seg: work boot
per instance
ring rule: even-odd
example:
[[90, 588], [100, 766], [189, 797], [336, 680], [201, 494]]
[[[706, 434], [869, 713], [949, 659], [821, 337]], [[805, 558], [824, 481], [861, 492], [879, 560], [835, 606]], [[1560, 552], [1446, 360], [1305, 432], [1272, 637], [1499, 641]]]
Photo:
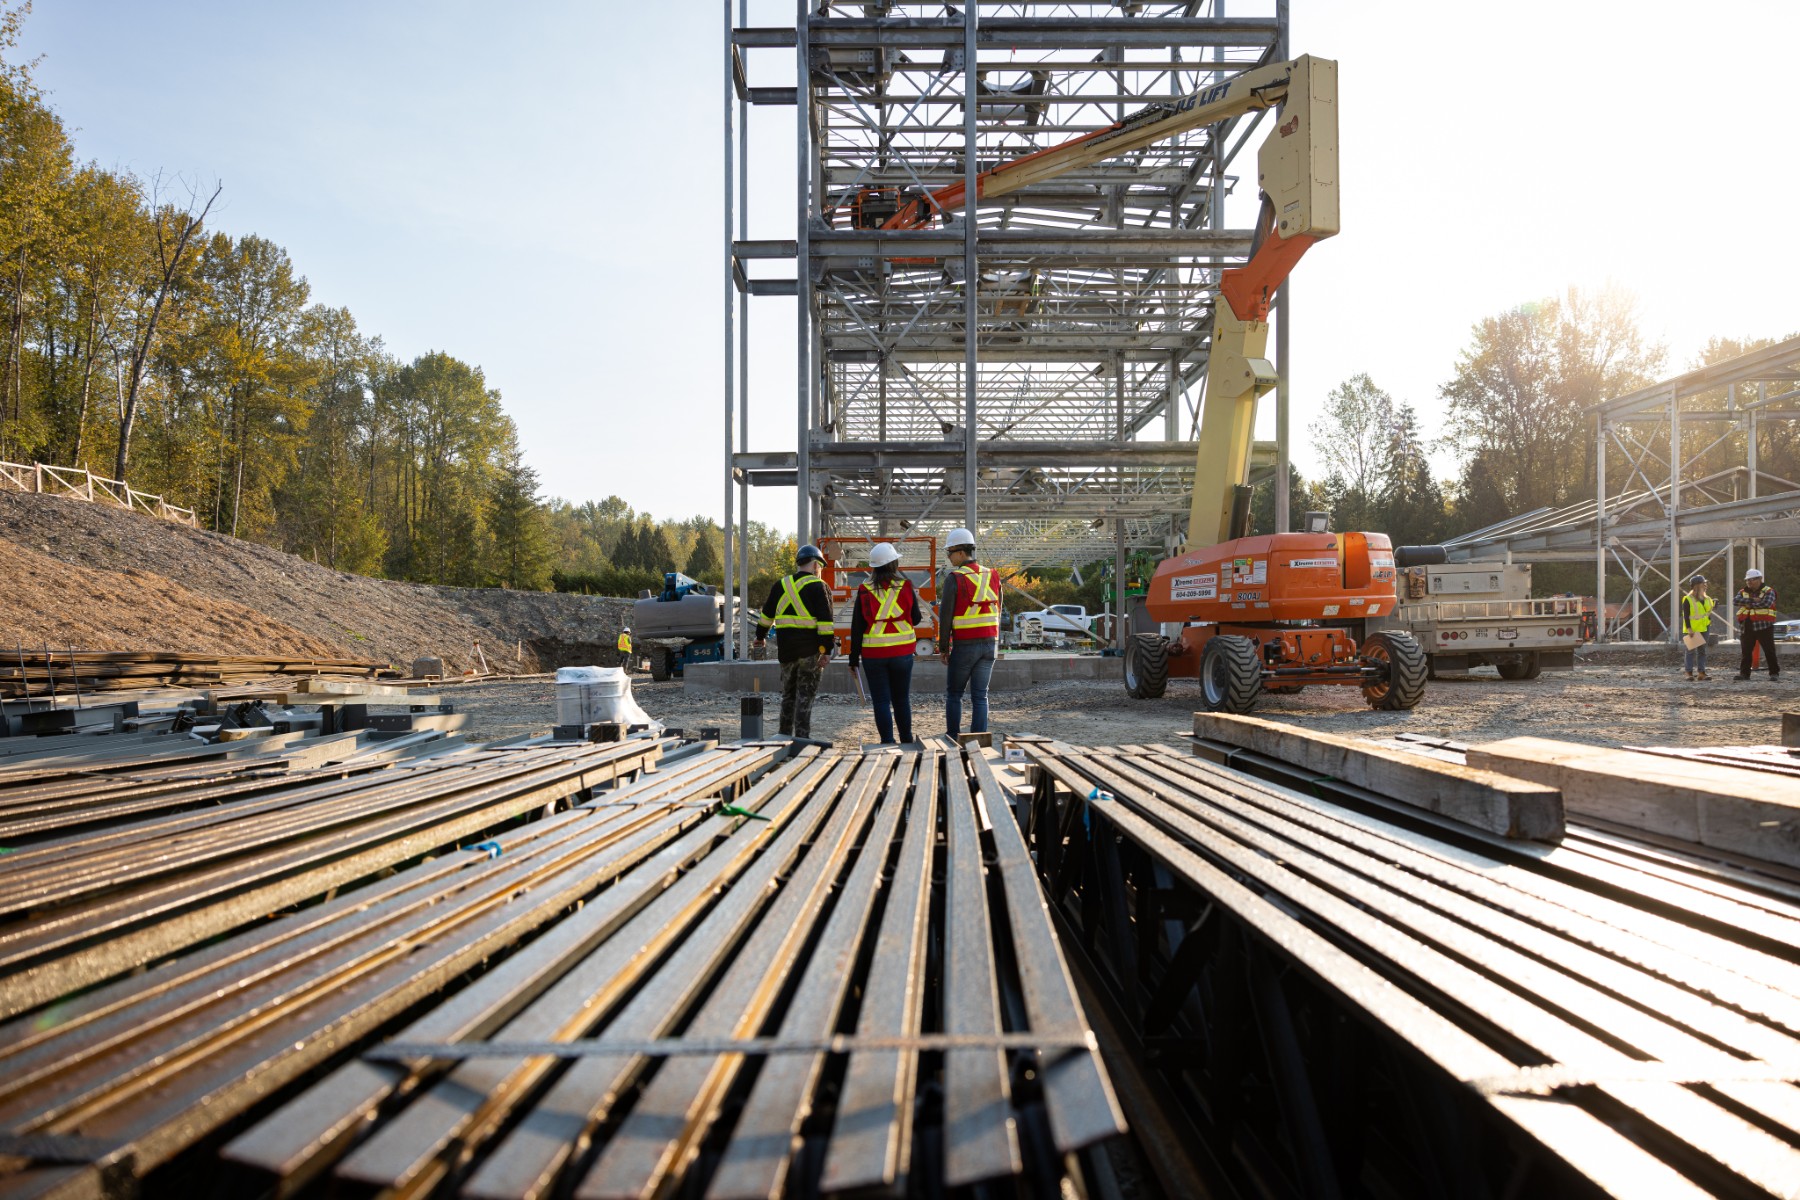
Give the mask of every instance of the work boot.
[[1710, 678], [1705, 671], [1701, 671], [1694, 677], [1701, 681], [1706, 681]]
[[1689, 681], [1694, 681], [1696, 677], [1694, 672], [1690, 670], [1686, 672], [1686, 679]]

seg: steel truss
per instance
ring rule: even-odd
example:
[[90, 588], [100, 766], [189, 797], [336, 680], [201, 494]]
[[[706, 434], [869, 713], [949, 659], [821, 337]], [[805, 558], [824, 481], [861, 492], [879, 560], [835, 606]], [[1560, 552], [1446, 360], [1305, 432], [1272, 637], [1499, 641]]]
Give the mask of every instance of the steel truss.
[[[1763, 567], [1767, 547], [1800, 544], [1800, 484], [1760, 469], [1758, 453], [1765, 422], [1800, 417], [1800, 337], [1659, 382], [1593, 407], [1597, 433], [1595, 500], [1561, 508], [1542, 508], [1447, 541], [1453, 560], [1595, 561], [1597, 596], [1605, 597], [1609, 569], [1625, 574], [1631, 593], [1599, 630], [1601, 641], [1655, 632], [1673, 640], [1679, 632], [1680, 580], [1695, 573], [1723, 574], [1727, 623], [1732, 622], [1740, 545], [1746, 553], [1745, 567]], [[1711, 451], [1742, 438], [1744, 466], [1706, 472], [1702, 464]], [[1623, 488], [1608, 495], [1608, 471], [1623, 466]], [[1658, 618], [1654, 630], [1645, 629], [1644, 614]]]
[[[1195, 433], [1219, 271], [1248, 257], [1250, 231], [1224, 228], [1224, 199], [1255, 164], [1237, 157], [1260, 140], [1260, 113], [1221, 123], [993, 200], [920, 231], [861, 228], [853, 215], [863, 197], [943, 187], [1285, 54], [1286, 1], [1211, 3], [994, 2], [963, 4], [801, 0], [792, 27], [750, 27], [742, 0], [734, 23], [727, 3], [727, 200], [741, 208], [735, 231], [727, 214], [727, 409], [728, 509], [756, 485], [796, 486], [798, 536], [935, 532], [969, 524], [994, 561], [1076, 563], [1174, 544], [1192, 492]], [[750, 340], [730, 323], [754, 295], [799, 298], [796, 449], [791, 455], [752, 454], [731, 394], [747, 382]], [[796, 239], [752, 240], [741, 216], [747, 147], [742, 129], [751, 105], [796, 105]], [[785, 70], [796, 87], [756, 87]], [[1028, 454], [1032, 442], [1063, 453]]]

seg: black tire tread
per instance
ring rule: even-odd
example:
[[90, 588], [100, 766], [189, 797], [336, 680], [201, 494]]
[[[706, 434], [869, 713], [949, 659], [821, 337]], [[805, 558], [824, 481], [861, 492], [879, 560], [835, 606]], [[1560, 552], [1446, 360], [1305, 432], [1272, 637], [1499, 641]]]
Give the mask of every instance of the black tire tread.
[[[1165, 696], [1169, 672], [1169, 645], [1160, 634], [1134, 634], [1127, 652], [1127, 691], [1134, 699], [1155, 699]], [[1136, 675], [1135, 687], [1132, 680], [1133, 667]]]
[[1379, 698], [1370, 698], [1371, 707], [1385, 711], [1403, 711], [1413, 709], [1423, 697], [1428, 676], [1432, 673], [1429, 657], [1415, 638], [1403, 632], [1391, 631], [1371, 635], [1370, 640], [1380, 639], [1384, 643], [1390, 668], [1389, 686]]
[[[1201, 665], [1202, 704], [1210, 710], [1241, 715], [1249, 713], [1253, 709], [1262, 689], [1263, 667], [1255, 644], [1251, 639], [1235, 635], [1216, 635], [1207, 642]], [[1215, 705], [1206, 694], [1206, 681], [1210, 673], [1210, 663], [1217, 655], [1227, 658], [1227, 683], [1219, 702]]]

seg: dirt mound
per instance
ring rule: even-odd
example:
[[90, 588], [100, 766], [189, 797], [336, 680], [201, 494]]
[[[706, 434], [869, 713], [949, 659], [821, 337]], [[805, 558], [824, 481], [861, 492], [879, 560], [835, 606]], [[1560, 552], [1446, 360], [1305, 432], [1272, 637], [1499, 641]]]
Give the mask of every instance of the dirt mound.
[[[492, 670], [543, 670], [532, 644], [610, 644], [631, 601], [560, 594], [438, 587], [383, 581], [342, 573], [268, 547], [85, 501], [21, 493], [0, 493], [0, 545], [15, 552], [0, 561], [9, 583], [0, 587], [0, 633], [7, 641], [47, 637], [90, 649], [161, 649], [232, 653], [304, 653], [385, 660], [403, 668], [419, 655], [437, 654], [452, 673], [477, 667], [475, 642]], [[20, 564], [36, 564], [30, 589], [15, 581]]]
[[26, 651], [56, 654], [72, 648], [93, 649], [148, 648], [222, 654], [290, 654], [309, 657], [350, 657], [344, 645], [319, 639], [238, 603], [209, 598], [159, 575], [144, 571], [107, 572], [65, 563], [6, 541], [0, 541], [0, 577], [5, 577], [5, 605], [0, 607], [0, 656], [21, 643]]

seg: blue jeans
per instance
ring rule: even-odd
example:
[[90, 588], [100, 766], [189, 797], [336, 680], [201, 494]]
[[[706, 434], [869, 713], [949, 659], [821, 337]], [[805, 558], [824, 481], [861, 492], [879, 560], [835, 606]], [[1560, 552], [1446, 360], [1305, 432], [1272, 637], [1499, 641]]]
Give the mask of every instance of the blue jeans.
[[1706, 661], [1708, 646], [1704, 641], [1696, 649], [1684, 650], [1684, 669], [1689, 672], [1699, 672], [1703, 673], [1706, 669]]
[[953, 642], [947, 671], [946, 724], [948, 733], [954, 737], [961, 732], [962, 694], [966, 687], [971, 693], [972, 705], [971, 732], [982, 733], [988, 730], [988, 689], [996, 658], [996, 641], [992, 639]]
[[894, 744], [897, 719], [900, 743], [913, 741], [910, 687], [914, 661], [913, 653], [901, 656], [887, 657], [863, 657], [860, 663], [873, 709], [880, 740], [884, 744]]

